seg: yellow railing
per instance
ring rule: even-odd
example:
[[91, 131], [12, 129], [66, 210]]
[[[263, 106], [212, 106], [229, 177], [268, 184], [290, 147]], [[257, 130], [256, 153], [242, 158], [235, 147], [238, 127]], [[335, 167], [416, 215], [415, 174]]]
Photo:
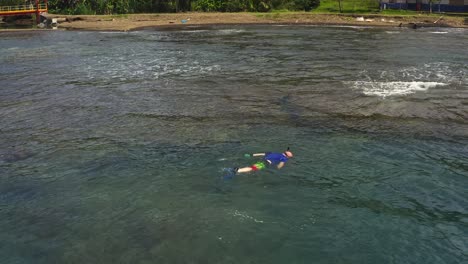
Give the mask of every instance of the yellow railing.
[[[35, 12], [36, 10], [36, 5], [30, 4], [31, 5], [27, 5], [7, 6], [0, 6], [0, 12], [5, 13], [12, 12], [10, 13], [23, 12]], [[47, 11], [47, 4], [43, 3], [39, 4], [39, 11]]]

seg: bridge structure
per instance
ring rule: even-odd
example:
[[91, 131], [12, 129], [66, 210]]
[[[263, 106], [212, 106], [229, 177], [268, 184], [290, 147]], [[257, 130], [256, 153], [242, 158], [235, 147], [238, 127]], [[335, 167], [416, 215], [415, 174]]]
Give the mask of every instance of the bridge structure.
[[36, 21], [38, 25], [40, 22], [40, 15], [43, 13], [47, 13], [48, 11], [48, 0], [32, 0], [35, 1], [28, 4], [27, 4], [11, 6], [1, 6], [0, 4], [0, 16], [12, 16], [19, 15], [36, 14]]

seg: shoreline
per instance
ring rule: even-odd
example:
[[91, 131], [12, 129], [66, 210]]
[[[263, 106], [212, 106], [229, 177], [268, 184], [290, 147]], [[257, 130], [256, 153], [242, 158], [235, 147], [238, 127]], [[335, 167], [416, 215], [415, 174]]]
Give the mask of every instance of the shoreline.
[[[68, 30], [101, 31], [132, 31], [150, 28], [172, 29], [183, 28], [192, 26], [235, 25], [305, 25], [328, 26], [395, 27], [419, 28], [427, 27], [468, 28], [468, 20], [462, 17], [441, 16], [420, 14], [407, 16], [395, 15], [367, 14], [320, 14], [301, 12], [275, 13], [205, 13], [190, 12], [186, 13], [162, 14], [139, 14], [117, 15], [71, 15], [49, 14], [45, 16], [49, 19], [56, 18], [59, 24], [58, 28]], [[0, 29], [0, 32], [5, 31], [12, 32], [17, 30], [14, 29]], [[29, 29], [16, 29], [19, 31]]]

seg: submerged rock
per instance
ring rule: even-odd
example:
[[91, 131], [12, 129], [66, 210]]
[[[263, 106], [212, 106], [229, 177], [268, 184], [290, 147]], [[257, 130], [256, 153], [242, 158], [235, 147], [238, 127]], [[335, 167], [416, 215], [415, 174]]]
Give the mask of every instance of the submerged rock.
[[7, 162], [15, 162], [25, 160], [33, 156], [33, 153], [23, 150], [14, 150], [8, 153], [0, 154], [0, 160]]

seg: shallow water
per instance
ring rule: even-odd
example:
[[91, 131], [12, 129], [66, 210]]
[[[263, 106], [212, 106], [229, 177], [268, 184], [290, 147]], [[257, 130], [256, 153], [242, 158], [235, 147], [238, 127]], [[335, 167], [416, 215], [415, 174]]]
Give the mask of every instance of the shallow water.
[[[466, 263], [468, 258], [468, 120], [468, 31], [457, 29], [424, 29], [420, 30], [295, 26], [237, 26], [233, 27], [191, 27], [170, 31], [147, 30], [131, 32], [73, 32], [53, 31], [0, 33], [0, 117], [1, 123], [0, 160], [0, 263]], [[269, 170], [222, 180], [223, 168], [248, 165], [255, 160], [244, 158], [242, 154], [268, 150], [279, 151], [290, 145], [296, 156], [280, 171]]]

